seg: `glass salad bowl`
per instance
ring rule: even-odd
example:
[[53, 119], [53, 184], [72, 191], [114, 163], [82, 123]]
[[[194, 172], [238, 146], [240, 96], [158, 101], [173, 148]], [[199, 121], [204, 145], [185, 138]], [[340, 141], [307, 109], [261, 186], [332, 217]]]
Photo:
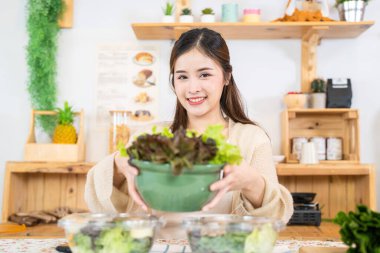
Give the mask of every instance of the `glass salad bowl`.
[[157, 229], [165, 224], [163, 220], [159, 220], [157, 217], [143, 214], [101, 214], [79, 213], [69, 215], [59, 220], [58, 225], [63, 228], [71, 250], [74, 253], [148, 253], [152, 246], [154, 241], [154, 236]]
[[223, 215], [213, 215], [201, 217], [186, 217], [182, 223], [187, 232], [189, 242], [192, 252], [203, 253], [271, 253], [277, 239], [278, 234], [285, 226], [282, 221], [269, 218], [265, 218], [249, 216]]

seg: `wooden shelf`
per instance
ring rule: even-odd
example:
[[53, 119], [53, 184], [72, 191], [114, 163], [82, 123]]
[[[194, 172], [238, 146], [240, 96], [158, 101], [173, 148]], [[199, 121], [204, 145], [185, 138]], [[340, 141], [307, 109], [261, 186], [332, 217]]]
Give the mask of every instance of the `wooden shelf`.
[[95, 163], [81, 162], [7, 162], [7, 169], [12, 173], [54, 173], [63, 174], [67, 173], [78, 174], [86, 174], [89, 170], [89, 169], [95, 165]]
[[19, 212], [26, 212], [38, 210], [52, 210], [58, 207], [67, 207], [86, 210], [87, 208], [84, 199], [84, 190], [86, 179], [86, 174], [94, 164], [82, 162], [7, 162], [6, 167], [4, 183], [2, 218], [5, 222], [11, 214]]
[[301, 92], [310, 92], [310, 84], [312, 80], [316, 78], [317, 54], [316, 48], [320, 43], [321, 39], [331, 39], [354, 38], [359, 36], [373, 25], [375, 21], [351, 22], [345, 22], [337, 21], [335, 22], [269, 22], [247, 23], [243, 22], [227, 23], [222, 22], [210, 23], [132, 23], [132, 27], [137, 38], [143, 40], [170, 40], [178, 39], [182, 33], [194, 28], [206, 27], [218, 32], [226, 39], [238, 39], [242, 40], [251, 39], [302, 39], [301, 49], [301, 63]]
[[287, 188], [291, 192], [315, 192], [316, 196], [315, 201], [319, 203], [322, 210], [322, 218], [334, 218], [339, 211], [347, 212], [355, 210], [357, 204], [365, 204], [375, 211], [376, 205], [375, 170], [373, 165], [365, 164], [322, 164], [314, 165], [292, 164], [281, 163], [276, 165], [279, 178], [279, 182]]
[[276, 165], [277, 171], [278, 176], [327, 176], [340, 175], [353, 176], [368, 175], [374, 171], [372, 165], [360, 164], [318, 164], [314, 165], [296, 164], [280, 163]]
[[359, 113], [357, 109], [289, 109], [282, 112], [282, 151], [286, 159], [286, 163], [296, 164], [298, 161], [292, 149], [293, 139], [297, 137], [303, 137], [307, 138], [318, 137], [322, 137], [327, 138], [332, 137], [341, 138], [343, 147], [342, 150], [343, 160], [335, 161], [321, 161], [321, 164], [360, 164], [360, 148]]
[[137, 38], [141, 40], [161, 40], [176, 39], [184, 32], [193, 28], [206, 27], [221, 33], [225, 39], [301, 39], [312, 30], [316, 30], [320, 34], [320, 38], [338, 39], [339, 38], [354, 38], [360, 35], [374, 24], [374, 21], [365, 21], [363, 22], [270, 22], [248, 23], [243, 22], [229, 23], [220, 22], [212, 23], [133, 23], [132, 27]]
[[319, 109], [315, 109], [309, 108], [311, 109], [288, 109], [287, 108], [288, 112], [304, 114], [317, 114], [321, 113], [326, 114], [335, 114], [352, 113], [357, 113], [358, 111], [357, 109], [345, 108], [331, 108]]

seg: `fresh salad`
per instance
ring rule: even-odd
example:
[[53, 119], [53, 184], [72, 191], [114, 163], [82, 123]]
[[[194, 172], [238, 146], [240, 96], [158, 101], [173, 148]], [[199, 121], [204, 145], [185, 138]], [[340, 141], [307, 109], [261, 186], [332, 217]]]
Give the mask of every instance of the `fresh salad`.
[[273, 225], [269, 223], [253, 229], [251, 232], [237, 231], [233, 232], [227, 232], [223, 234], [209, 235], [201, 235], [200, 231], [193, 231], [189, 232], [189, 242], [193, 252], [202, 253], [271, 253], [277, 238], [277, 233], [272, 226]]
[[153, 243], [153, 232], [151, 228], [126, 230], [124, 226], [116, 223], [114, 227], [101, 227], [90, 224], [82, 228], [79, 232], [72, 235], [69, 241], [70, 247], [74, 253], [148, 253]]
[[180, 174], [184, 168], [191, 169], [194, 164], [239, 164], [242, 159], [240, 152], [237, 146], [228, 143], [223, 133], [223, 126], [219, 125], [212, 125], [207, 128], [203, 134], [199, 134], [193, 131], [181, 128], [172, 133], [169, 128], [164, 128], [161, 132], [157, 132], [157, 128], [154, 127], [151, 134], [143, 134], [137, 137], [129, 148], [119, 147], [120, 154], [123, 156], [128, 156], [132, 159], [147, 161], [161, 164], [164, 163], [170, 163], [175, 175]]

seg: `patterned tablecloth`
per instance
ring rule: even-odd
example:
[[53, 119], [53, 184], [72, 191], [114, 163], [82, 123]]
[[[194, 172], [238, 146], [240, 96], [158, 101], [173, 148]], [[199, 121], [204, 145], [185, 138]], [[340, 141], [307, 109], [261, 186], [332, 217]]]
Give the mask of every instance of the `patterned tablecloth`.
[[[66, 239], [0, 239], [0, 253], [23, 253], [25, 252], [30, 253], [58, 253], [55, 249], [56, 246], [66, 243]], [[273, 253], [296, 253], [300, 247], [304, 246], [321, 247], [344, 247], [343, 243], [339, 242], [325, 241], [308, 241], [286, 240], [278, 240], [275, 247]], [[152, 248], [151, 253], [186, 253], [191, 251], [186, 240], [157, 240]]]

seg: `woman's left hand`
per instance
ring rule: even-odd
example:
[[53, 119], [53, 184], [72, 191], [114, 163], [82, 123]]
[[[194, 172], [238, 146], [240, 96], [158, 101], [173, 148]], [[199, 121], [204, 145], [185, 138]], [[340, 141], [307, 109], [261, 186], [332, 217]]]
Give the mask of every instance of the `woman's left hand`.
[[263, 178], [254, 168], [250, 167], [248, 163], [243, 160], [240, 165], [226, 165], [223, 170], [224, 170], [224, 177], [220, 180], [214, 183], [210, 187], [210, 191], [218, 191], [215, 197], [207, 204], [202, 208], [202, 211], [207, 211], [211, 209], [216, 206], [225, 194], [230, 191], [241, 191], [244, 196], [250, 201], [255, 208], [257, 208], [261, 206], [265, 190], [265, 182]]

